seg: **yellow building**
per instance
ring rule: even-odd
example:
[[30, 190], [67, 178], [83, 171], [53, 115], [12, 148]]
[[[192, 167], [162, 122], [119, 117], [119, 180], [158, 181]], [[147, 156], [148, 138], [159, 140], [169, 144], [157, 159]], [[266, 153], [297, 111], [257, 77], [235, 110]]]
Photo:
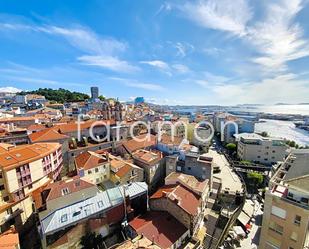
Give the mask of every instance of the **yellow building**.
[[37, 144], [14, 146], [6, 144], [1, 144], [0, 147], [0, 228], [2, 232], [8, 229], [10, 225], [15, 225], [17, 229], [21, 228], [33, 212], [33, 205], [31, 197], [32, 192], [42, 186], [52, 181], [58, 180], [60, 178], [60, 174], [63, 164], [61, 145], [58, 143], [37, 143]]
[[75, 157], [75, 164], [78, 174], [81, 178], [86, 180], [94, 184], [99, 184], [110, 179], [110, 165], [109, 154], [98, 154], [94, 152], [90, 151], [87, 151], [82, 153]]
[[309, 248], [309, 166], [309, 150], [294, 150], [289, 155], [284, 162], [278, 169], [271, 179], [269, 188], [266, 192], [264, 207], [263, 223], [261, 233], [261, 237], [259, 245], [259, 249], [302, 249]]
[[144, 171], [143, 169], [128, 161], [126, 161], [118, 157], [117, 157], [110, 155], [111, 164], [110, 179], [113, 183], [117, 185], [121, 185], [133, 182], [139, 182], [144, 180]]

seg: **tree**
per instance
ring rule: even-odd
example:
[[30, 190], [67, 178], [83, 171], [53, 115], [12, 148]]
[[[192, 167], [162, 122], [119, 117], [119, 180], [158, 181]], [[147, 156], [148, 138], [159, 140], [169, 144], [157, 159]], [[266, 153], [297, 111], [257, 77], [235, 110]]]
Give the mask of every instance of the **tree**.
[[101, 234], [97, 235], [93, 232], [88, 232], [83, 236], [81, 238], [80, 244], [81, 244], [83, 249], [96, 249], [103, 248], [103, 238]]
[[264, 130], [261, 134], [261, 136], [266, 137], [268, 137], [268, 133], [265, 131]]
[[227, 149], [231, 152], [237, 151], [236, 150], [237, 147], [236, 144], [233, 143], [229, 143], [225, 146], [226, 148]]
[[249, 172], [248, 174], [247, 172], [247, 177], [251, 182], [252, 180], [253, 186], [254, 184], [255, 189], [260, 185], [263, 183], [264, 178], [262, 174], [257, 172]]
[[98, 98], [102, 101], [104, 101], [106, 98], [102, 95], [101, 94]]
[[89, 99], [89, 95], [83, 93], [77, 92], [72, 92], [68, 90], [61, 88], [57, 89], [45, 88], [39, 88], [38, 90], [23, 92], [25, 91], [18, 93], [22, 95], [31, 94], [36, 94], [44, 96], [47, 100], [61, 103], [68, 102], [77, 102], [84, 101], [87, 99]]

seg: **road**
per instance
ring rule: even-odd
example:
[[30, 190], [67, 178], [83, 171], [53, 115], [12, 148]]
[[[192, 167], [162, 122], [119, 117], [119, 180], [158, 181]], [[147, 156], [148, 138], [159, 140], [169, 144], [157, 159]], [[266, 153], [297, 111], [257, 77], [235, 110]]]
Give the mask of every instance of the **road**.
[[248, 235], [248, 237], [241, 241], [240, 244], [242, 249], [250, 249], [257, 248], [259, 243], [261, 228], [262, 224], [262, 220], [263, 212], [261, 209], [261, 203], [259, 203], [256, 199], [254, 202], [255, 204], [254, 209], [254, 213], [253, 217], [255, 218], [255, 222], [252, 222], [252, 227], [251, 231]]

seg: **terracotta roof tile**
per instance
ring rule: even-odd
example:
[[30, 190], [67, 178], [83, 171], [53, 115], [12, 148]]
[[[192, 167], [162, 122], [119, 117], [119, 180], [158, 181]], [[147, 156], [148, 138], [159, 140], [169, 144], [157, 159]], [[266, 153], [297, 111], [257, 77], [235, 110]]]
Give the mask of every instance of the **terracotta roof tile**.
[[62, 146], [58, 143], [34, 143], [36, 144], [26, 145], [20, 145], [13, 148], [9, 148], [7, 151], [3, 151], [0, 155], [0, 168], [8, 170], [24, 164], [32, 162], [40, 159], [52, 153], [61, 147]]
[[69, 194], [80, 191], [87, 188], [91, 188], [95, 186], [97, 186], [96, 185], [89, 182], [81, 179], [79, 177], [75, 177], [69, 179], [65, 181], [65, 180], [60, 181], [49, 184], [44, 190], [49, 190], [49, 194], [48, 195], [47, 200], [52, 200], [64, 196], [62, 192], [63, 189], [67, 189]]
[[3, 249], [16, 249], [19, 244], [19, 236], [17, 232], [13, 229], [11, 229], [1, 234], [0, 235], [0, 248]]
[[140, 235], [142, 234], [148, 239], [164, 249], [169, 248], [188, 230], [182, 224], [169, 214], [166, 212], [151, 211], [144, 215], [136, 218], [129, 222], [130, 226]]
[[150, 147], [156, 145], [156, 136], [152, 135], [151, 134], [149, 138], [146, 138], [147, 136], [147, 134], [145, 134], [135, 137], [140, 140], [144, 140], [145, 139], [145, 141], [139, 141], [132, 139], [125, 142], [123, 142], [123, 146], [125, 147], [127, 151], [131, 153], [139, 149], [144, 149], [148, 147]]
[[85, 152], [84, 152], [75, 157], [75, 163], [78, 168], [86, 170], [97, 167], [107, 162], [108, 161], [106, 157], [103, 155], [101, 155], [91, 151], [87, 151]]
[[180, 145], [181, 143], [184, 139], [181, 137], [175, 136], [173, 137], [169, 135], [165, 134], [164, 133], [161, 137], [160, 143], [167, 144]]
[[38, 142], [49, 141], [53, 141], [65, 139], [69, 138], [67, 135], [61, 134], [59, 132], [52, 128], [47, 128], [49, 129], [46, 129], [33, 133], [29, 135], [29, 140], [30, 138], [31, 142]]

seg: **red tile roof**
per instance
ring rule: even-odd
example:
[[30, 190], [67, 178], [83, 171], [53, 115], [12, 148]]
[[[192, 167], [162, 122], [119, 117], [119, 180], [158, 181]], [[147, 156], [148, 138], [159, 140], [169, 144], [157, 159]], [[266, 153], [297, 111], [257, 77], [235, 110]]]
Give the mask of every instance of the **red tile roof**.
[[47, 200], [51, 200], [56, 199], [63, 196], [62, 190], [67, 188], [68, 190], [68, 194], [75, 193], [73, 192], [78, 192], [84, 189], [89, 188], [96, 186], [96, 185], [89, 182], [81, 179], [79, 177], [75, 177], [64, 181], [60, 181], [49, 184], [45, 189], [45, 190], [49, 190], [49, 194], [48, 195]]
[[115, 120], [88, 120], [90, 121], [81, 122], [80, 124], [80, 128], [77, 122], [67, 123], [68, 124], [55, 125], [54, 128], [58, 130], [60, 130], [61, 133], [65, 133], [74, 132], [78, 130], [79, 128], [82, 130], [89, 129], [93, 126], [94, 127], [102, 125], [111, 125], [115, 124]]
[[167, 198], [175, 203], [182, 209], [186, 212], [191, 215], [197, 215], [201, 200], [199, 196], [190, 190], [183, 186], [179, 184], [179, 185], [170, 186], [166, 186], [166, 185], [158, 189], [150, 198], [151, 199]]
[[140, 149], [133, 153], [133, 158], [141, 161], [147, 164], [152, 165], [158, 162], [162, 159], [162, 153], [159, 151], [154, 150], [152, 151], [144, 150]]
[[176, 185], [170, 185], [168, 186], [164, 186], [158, 189], [150, 198], [151, 199], [158, 199], [163, 197], [167, 194], [171, 192], [175, 189]]
[[19, 244], [19, 236], [17, 232], [13, 229], [11, 229], [7, 231], [0, 234], [0, 248], [3, 249], [14, 249], [18, 248]]
[[[149, 134], [144, 134], [136, 137], [138, 140], [132, 139], [123, 143], [123, 145], [128, 152], [131, 153], [139, 149], [143, 149], [156, 145], [156, 136], [152, 135], [148, 136], [150, 137], [148, 139], [147, 136]], [[137, 141], [139, 140], [143, 140], [145, 141]]]
[[77, 167], [77, 168], [86, 170], [97, 167], [107, 162], [108, 161], [106, 157], [106, 156], [98, 154], [94, 152], [90, 151], [85, 151], [87, 152], [84, 152], [75, 157], [75, 163]]
[[164, 133], [161, 137], [160, 143], [166, 144], [170, 145], [168, 144], [176, 145], [180, 145], [181, 143], [184, 139], [184, 138], [176, 136], [173, 137], [169, 135], [165, 134]]
[[51, 141], [55, 141], [69, 138], [67, 135], [61, 134], [57, 131], [52, 128], [48, 128], [48, 129], [41, 130], [37, 132], [33, 133], [29, 135], [29, 138], [33, 143], [36, 142]]
[[3, 151], [3, 148], [1, 149], [2, 153], [0, 153], [0, 168], [8, 170], [19, 166], [25, 164], [38, 160], [54, 152], [62, 146], [58, 143], [34, 143], [36, 144], [26, 145], [20, 145], [13, 148], [9, 148], [7, 151]]
[[130, 226], [140, 235], [144, 236], [151, 241], [152, 241], [160, 247], [164, 249], [169, 248], [188, 230], [184, 226], [167, 212], [162, 212], [152, 211], [144, 215], [136, 218], [129, 222]]
[[124, 166], [119, 169], [118, 170], [115, 174], [119, 177], [121, 177], [119, 178], [123, 177], [129, 173], [132, 169], [132, 168], [129, 164], [125, 164]]

